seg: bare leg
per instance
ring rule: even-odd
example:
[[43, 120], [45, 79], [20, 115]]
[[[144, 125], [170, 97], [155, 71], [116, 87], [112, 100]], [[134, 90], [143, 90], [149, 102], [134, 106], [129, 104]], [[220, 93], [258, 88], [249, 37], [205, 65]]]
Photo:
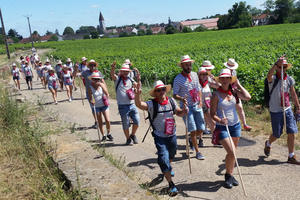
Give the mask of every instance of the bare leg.
[[241, 102], [237, 104], [236, 103], [236, 107], [239, 117], [243, 124], [243, 126], [246, 126], [247, 125], [246, 120], [245, 113], [243, 109], [242, 103]]
[[220, 141], [220, 142], [224, 148], [226, 150], [227, 154], [225, 158], [225, 161], [226, 173], [232, 175], [234, 170], [235, 162], [234, 153], [233, 153], [236, 149], [235, 147], [238, 142], [239, 138], [232, 138], [234, 143], [233, 149], [229, 138], [226, 138]]
[[70, 98], [72, 98], [72, 94], [73, 86], [71, 85], [69, 85], [70, 94]]
[[289, 153], [293, 153], [294, 151], [294, 146], [295, 138], [295, 134], [288, 134], [287, 142], [288, 146], [288, 149]]
[[128, 138], [129, 140], [130, 135], [129, 137], [129, 129], [125, 129], [127, 130], [123, 130], [127, 140]]
[[192, 142], [196, 152], [199, 152], [198, 144], [197, 143], [197, 139], [196, 134], [197, 136], [197, 131], [193, 131], [192, 133], [191, 131], [191, 136]]
[[132, 135], [135, 135], [137, 130], [139, 126], [137, 124], [133, 124], [132, 131]]
[[98, 113], [97, 114], [98, 124], [100, 131], [103, 137], [104, 135], [103, 125], [101, 112], [100, 112]]
[[105, 119], [106, 125], [107, 133], [110, 133], [110, 123], [109, 110], [108, 109], [102, 113]]
[[210, 115], [210, 111], [208, 109], [208, 111], [204, 113], [205, 121], [205, 122], [209, 127], [211, 132], [213, 132], [215, 128], [215, 123], [212, 119]]

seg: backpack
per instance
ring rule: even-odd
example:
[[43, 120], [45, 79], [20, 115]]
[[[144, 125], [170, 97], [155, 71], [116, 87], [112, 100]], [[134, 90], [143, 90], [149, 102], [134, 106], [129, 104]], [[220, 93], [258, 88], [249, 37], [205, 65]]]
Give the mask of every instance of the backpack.
[[267, 78], [264, 79], [264, 104], [268, 109], [269, 107], [269, 103], [271, 95], [274, 89], [275, 88], [279, 81], [280, 80], [276, 77], [273, 85], [271, 91], [269, 91], [269, 83]]
[[[122, 79], [121, 78], [120, 76], [119, 78], [115, 88], [116, 92], [117, 92], [118, 87]], [[130, 77], [127, 78], [132, 82], [133, 85], [134, 81], [134, 80]]]
[[148, 113], [148, 117], [145, 119], [149, 119], [150, 125], [151, 126], [153, 131], [155, 130], [155, 128], [153, 124], [154, 121], [157, 116], [158, 112], [159, 113], [171, 112], [172, 111], [174, 115], [174, 113], [176, 108], [175, 103], [173, 99], [168, 97], [168, 100], [171, 105], [172, 109], [173, 110], [159, 111], [158, 110], [158, 102], [153, 99], [151, 99], [151, 100], [153, 104], [153, 115], [152, 119], [149, 110]]

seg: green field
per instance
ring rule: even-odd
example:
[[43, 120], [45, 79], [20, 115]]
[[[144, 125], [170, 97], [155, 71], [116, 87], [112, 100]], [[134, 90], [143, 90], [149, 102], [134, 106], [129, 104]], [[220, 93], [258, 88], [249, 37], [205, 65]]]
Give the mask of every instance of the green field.
[[[53, 56], [57, 59], [66, 60], [67, 56], [75, 60], [80, 60], [81, 56], [85, 56], [89, 59], [95, 59], [99, 64], [99, 68], [107, 75], [111, 64], [115, 59], [120, 66], [125, 58], [130, 58], [133, 63], [141, 72], [144, 80], [151, 83], [155, 79], [160, 79], [171, 84], [176, 74], [180, 73], [180, 69], [177, 65], [182, 55], [189, 54], [195, 60], [194, 71], [201, 65], [202, 61], [208, 59], [216, 66], [216, 70], [212, 73], [217, 74], [222, 67], [224, 62], [231, 57], [236, 59], [240, 66], [238, 70], [238, 76], [242, 84], [248, 89], [252, 96], [252, 103], [258, 103], [263, 101], [263, 80], [268, 70], [278, 57], [285, 53], [288, 57], [288, 61], [293, 64], [293, 68], [289, 73], [295, 77], [296, 81], [300, 81], [300, 24], [286, 24], [284, 25], [274, 25], [259, 27], [218, 31], [210, 31], [199, 33], [135, 37], [107, 39], [81, 40], [75, 41], [51, 42], [35, 44], [39, 48], [54, 48]], [[30, 47], [30, 44], [24, 45], [17, 44], [10, 48]], [[299, 83], [295, 88], [300, 91]]]

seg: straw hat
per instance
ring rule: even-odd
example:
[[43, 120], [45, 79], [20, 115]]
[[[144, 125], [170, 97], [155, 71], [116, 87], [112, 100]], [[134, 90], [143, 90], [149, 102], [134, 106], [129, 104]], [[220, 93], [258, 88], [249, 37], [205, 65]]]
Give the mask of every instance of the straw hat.
[[203, 61], [202, 66], [203, 67], [207, 69], [211, 69], [211, 70], [215, 68], [215, 66], [211, 64], [211, 62], [207, 60], [205, 61]]
[[198, 71], [198, 74], [202, 73], [206, 73], [207, 74], [206, 68], [204, 67], [200, 67]]
[[58, 65], [63, 63], [62, 62], [60, 59], [57, 63]]
[[42, 61], [39, 61], [39, 64], [42, 64]]
[[91, 64], [95, 64], [97, 68], [98, 64], [95, 60], [91, 59], [88, 63], [87, 66], [90, 66]]
[[171, 85], [166, 85], [160, 80], [154, 82], [154, 86], [153, 89], [148, 93], [153, 97], [155, 97], [155, 90], [159, 88], [166, 88], [166, 93], [168, 93], [171, 89]]
[[13, 68], [15, 65], [16, 67], [16, 63], [12, 63]]
[[47, 58], [45, 62], [46, 63], [50, 63], [50, 60]]
[[179, 64], [178, 62], [178, 64], [180, 67], [182, 62], [183, 63], [189, 62], [194, 63], [195, 61], [191, 59], [189, 55], [185, 55], [184, 56], [183, 55]]
[[226, 68], [224, 69], [222, 69], [218, 77], [215, 77], [215, 80], [219, 82], [220, 82], [219, 79], [219, 78], [224, 77], [231, 77], [231, 83], [232, 83], [236, 82], [237, 78], [236, 76], [232, 76], [230, 69]]
[[[283, 61], [283, 65], [288, 67], [286, 68], [289, 69], [292, 67], [292, 64], [288, 63], [286, 59], [284, 57]], [[277, 63], [279, 60], [278, 58], [278, 60]], [[281, 67], [280, 65], [279, 67]]]
[[225, 63], [224, 64], [225, 67], [231, 70], [236, 70], [237, 69], [239, 65], [238, 64], [233, 58], [229, 58], [227, 62]]
[[81, 58], [82, 62], [87, 61], [87, 58], [85, 57], [83, 57]]
[[89, 80], [96, 79], [103, 79], [104, 77], [101, 72], [97, 71], [98, 72], [93, 72], [88, 78]]
[[122, 66], [120, 70], [121, 71], [131, 71], [130, 68], [131, 67], [127, 64], [125, 63], [123, 64], [122, 65]]
[[130, 65], [131, 63], [132, 62], [128, 59], [125, 59], [124, 63]]
[[71, 59], [69, 58], [67, 58], [66, 62], [71, 62]]

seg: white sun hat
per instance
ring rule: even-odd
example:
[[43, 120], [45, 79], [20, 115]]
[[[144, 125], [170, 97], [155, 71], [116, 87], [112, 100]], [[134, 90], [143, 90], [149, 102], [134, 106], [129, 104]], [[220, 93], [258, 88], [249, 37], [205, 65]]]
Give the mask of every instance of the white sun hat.
[[60, 59], [57, 64], [62, 64], [62, 61]]
[[71, 59], [69, 58], [67, 58], [66, 62], [71, 62]]
[[205, 60], [204, 62], [203, 60], [202, 67], [203, 67], [207, 69], [214, 69], [215, 68], [214, 64], [213, 66], [209, 60]]
[[125, 63], [123, 64], [122, 65], [122, 66], [120, 70], [121, 71], [131, 71], [130, 68], [131, 67], [127, 64]]
[[50, 60], [47, 58], [45, 62], [46, 63], [50, 63]]
[[225, 67], [231, 70], [233, 70], [237, 69], [239, 65], [238, 64], [235, 60], [236, 59], [231, 58], [230, 57], [226, 63], [224, 63], [224, 65]]
[[97, 71], [98, 72], [93, 72], [88, 78], [89, 80], [96, 79], [103, 79], [104, 77], [101, 72]]
[[195, 61], [191, 59], [189, 55], [185, 55], [184, 56], [183, 55], [179, 64], [178, 62], [178, 64], [180, 67], [182, 62], [183, 63], [189, 62], [194, 63]]
[[153, 97], [155, 97], [155, 90], [159, 88], [166, 88], [166, 93], [168, 93], [171, 89], [171, 85], [166, 85], [160, 80], [156, 81], [155, 80], [154, 85], [152, 90], [150, 90], [149, 94]]
[[83, 57], [81, 58], [82, 62], [85, 61], [87, 61], [87, 58], [85, 57]]
[[206, 68], [204, 67], [200, 67], [198, 71], [198, 74], [203, 73], [207, 73]]
[[215, 80], [219, 82], [219, 78], [226, 77], [231, 77], [231, 83], [234, 83], [237, 79], [237, 77], [236, 76], [232, 76], [231, 70], [227, 68], [223, 69], [222, 68], [218, 77], [215, 77]]
[[130, 65], [131, 63], [130, 59], [125, 59], [124, 63]]
[[12, 63], [13, 68], [15, 65], [16, 67], [16, 63]]

